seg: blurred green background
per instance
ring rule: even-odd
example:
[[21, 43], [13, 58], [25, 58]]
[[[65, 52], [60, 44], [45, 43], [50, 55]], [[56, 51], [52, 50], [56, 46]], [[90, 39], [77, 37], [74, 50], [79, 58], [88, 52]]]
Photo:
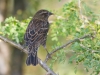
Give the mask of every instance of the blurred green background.
[[[72, 0], [0, 0], [0, 22], [4, 21], [6, 18], [11, 16], [15, 17], [20, 21], [21, 21], [33, 16], [37, 10], [38, 11], [40, 9], [46, 9], [56, 13], [56, 12], [60, 13], [60, 11], [59, 11], [63, 6], [65, 4], [71, 1]], [[13, 47], [8, 44], [7, 44], [0, 40], [0, 75], [45, 75], [46, 73], [46, 71], [45, 70], [41, 68], [42, 67], [38, 65], [36, 66], [26, 66], [25, 62], [26, 58], [26, 54], [25, 54], [19, 50], [17, 50], [17, 49]], [[76, 69], [74, 68], [77, 66], [73, 63], [74, 64], [69, 64], [68, 61], [70, 57], [72, 54], [72, 52], [67, 52], [66, 55], [66, 61], [63, 63], [55, 63], [53, 69], [54, 71], [60, 75], [89, 75], [91, 71], [88, 73], [86, 72], [81, 64], [78, 65], [77, 73], [75, 73]], [[91, 9], [92, 10], [93, 10], [95, 14], [98, 14], [100, 11], [99, 6], [100, 8], [100, 1], [98, 0], [83, 0]], [[39, 49], [38, 53], [38, 57], [42, 59], [43, 60], [45, 59], [46, 53], [46, 52], [42, 46]], [[47, 46], [48, 50], [52, 50], [52, 46], [56, 43], [52, 41], [51, 42], [51, 38], [49, 33], [47, 41]], [[65, 41], [66, 40], [62, 40], [63, 44]], [[68, 49], [67, 47], [66, 50]], [[21, 42], [20, 44], [22, 44]], [[51, 19], [52, 21], [52, 18]]]

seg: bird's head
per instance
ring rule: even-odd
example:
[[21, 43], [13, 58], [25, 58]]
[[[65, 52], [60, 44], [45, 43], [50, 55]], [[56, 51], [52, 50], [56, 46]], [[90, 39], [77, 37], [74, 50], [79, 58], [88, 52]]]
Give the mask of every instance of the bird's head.
[[54, 14], [52, 13], [47, 10], [42, 9], [42, 10], [37, 11], [35, 15], [34, 16], [34, 17], [39, 19], [48, 20], [49, 16]]

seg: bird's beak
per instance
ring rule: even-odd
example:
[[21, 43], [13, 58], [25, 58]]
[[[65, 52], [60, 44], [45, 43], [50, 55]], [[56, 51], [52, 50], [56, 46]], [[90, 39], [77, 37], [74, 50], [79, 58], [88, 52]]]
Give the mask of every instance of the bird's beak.
[[51, 15], [55, 15], [54, 14], [50, 12], [49, 14]]

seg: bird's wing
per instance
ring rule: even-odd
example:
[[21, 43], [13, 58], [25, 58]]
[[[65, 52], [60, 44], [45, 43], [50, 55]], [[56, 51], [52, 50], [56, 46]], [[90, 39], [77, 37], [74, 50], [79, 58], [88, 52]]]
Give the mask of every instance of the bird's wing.
[[33, 44], [42, 40], [47, 33], [46, 31], [48, 31], [48, 27], [47, 29], [46, 26], [47, 22], [37, 19], [34, 19], [30, 22], [25, 34], [24, 39], [26, 43], [26, 47], [27, 46], [31, 44]]
[[42, 28], [41, 29], [42, 32], [40, 32], [44, 35], [43, 36], [42, 40], [39, 41], [41, 41], [41, 45], [45, 47], [46, 47], [47, 34], [49, 29], [49, 23], [47, 21], [46, 25], [42, 26], [44, 27]]

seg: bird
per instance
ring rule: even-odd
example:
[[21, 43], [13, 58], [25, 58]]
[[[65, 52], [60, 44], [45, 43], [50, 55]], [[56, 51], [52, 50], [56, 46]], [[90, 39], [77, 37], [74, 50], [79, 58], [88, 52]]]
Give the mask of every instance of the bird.
[[40, 9], [42, 10], [38, 10], [35, 14], [32, 19], [29, 23], [25, 33], [24, 35], [25, 45], [27, 48], [28, 52], [28, 56], [26, 60], [26, 64], [29, 66], [30, 65], [36, 66], [38, 64], [38, 60], [37, 53], [38, 49], [40, 46], [41, 44], [45, 49], [46, 47], [47, 34], [49, 29], [50, 23], [49, 25], [48, 19], [50, 15], [52, 15], [54, 14], [49, 11], [44, 9]]

